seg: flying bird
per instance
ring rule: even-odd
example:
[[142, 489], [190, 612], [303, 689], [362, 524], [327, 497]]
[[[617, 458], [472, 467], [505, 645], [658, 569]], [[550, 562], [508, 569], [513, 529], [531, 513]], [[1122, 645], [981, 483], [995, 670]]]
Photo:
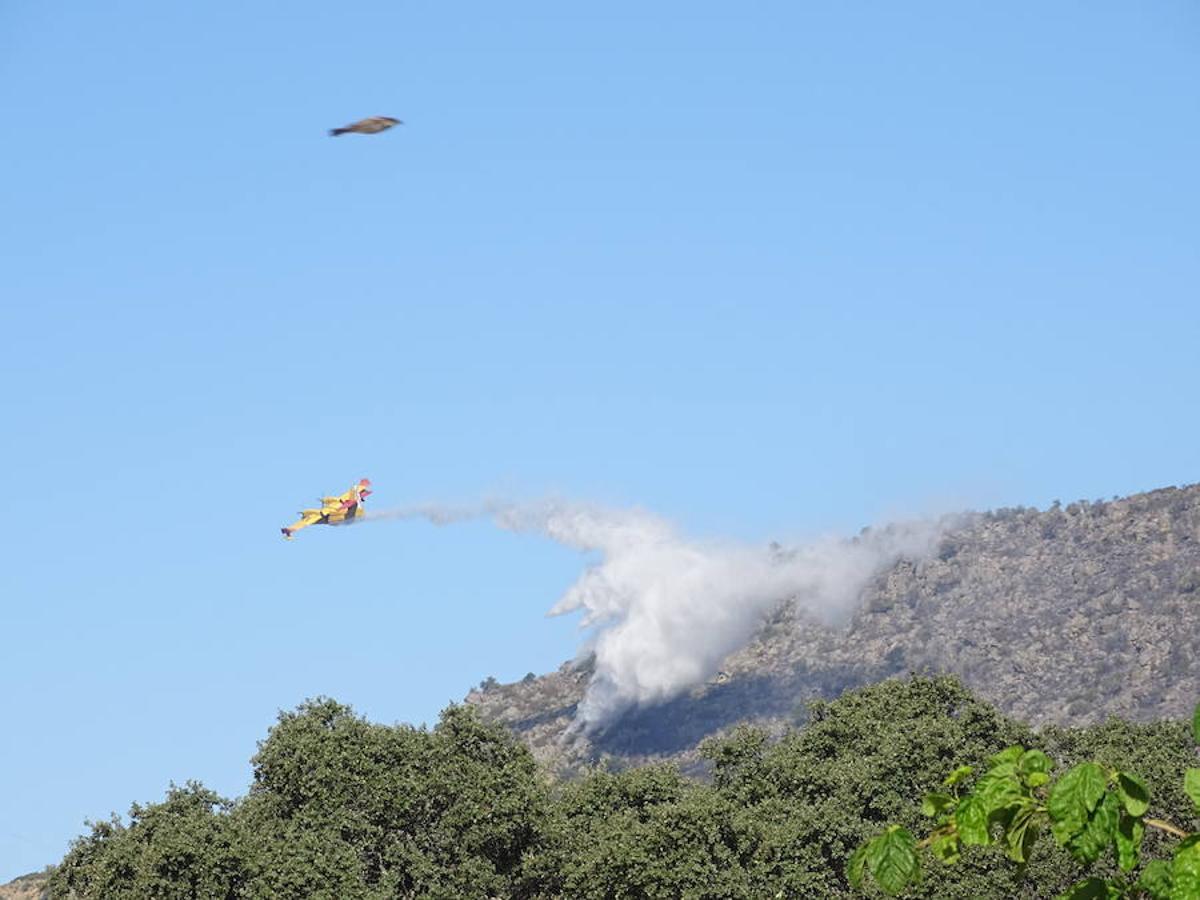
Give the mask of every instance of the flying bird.
[[385, 131], [398, 124], [404, 124], [400, 119], [384, 116], [377, 116], [363, 119], [343, 127], [331, 129], [328, 135], [336, 136], [346, 133], [375, 134]]

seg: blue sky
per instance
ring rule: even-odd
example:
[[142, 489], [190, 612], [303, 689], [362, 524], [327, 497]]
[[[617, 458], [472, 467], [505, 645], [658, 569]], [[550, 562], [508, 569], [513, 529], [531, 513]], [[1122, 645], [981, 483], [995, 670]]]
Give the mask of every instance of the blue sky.
[[[4, 616], [0, 687], [8, 724], [0, 755], [0, 882], [58, 859], [83, 822], [160, 796], [169, 782], [195, 778], [230, 796], [245, 793], [252, 751], [281, 708], [330, 694], [378, 721], [428, 721], [488, 674], [506, 681], [555, 667], [576, 649], [575, 623], [542, 615], [587, 562], [566, 549], [478, 524], [443, 529], [403, 522], [305, 532], [290, 546], [277, 533], [297, 508], [369, 475], [378, 506], [552, 494], [660, 512], [686, 532], [758, 541], [840, 530], [923, 511], [1103, 497], [1198, 480], [1200, 303], [1200, 8], [1193, 2], [682, 4], [519, 4], [14, 2], [0, 6], [3, 204], [0, 220], [0, 394], [8, 429], [0, 448], [10, 510], [0, 523]], [[407, 123], [379, 137], [327, 138], [325, 129], [379, 113]]]

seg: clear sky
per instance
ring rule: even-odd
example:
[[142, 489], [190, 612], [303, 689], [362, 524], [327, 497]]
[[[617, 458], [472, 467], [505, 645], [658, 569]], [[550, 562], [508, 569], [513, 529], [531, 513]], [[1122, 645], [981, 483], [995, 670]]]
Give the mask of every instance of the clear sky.
[[[288, 545], [277, 532], [302, 505], [369, 475], [377, 506], [550, 494], [657, 511], [690, 533], [760, 541], [842, 530], [922, 511], [1108, 497], [1200, 478], [1200, 7], [1193, 0], [966, 3], [362, 3], [7, 2], [0, 6], [0, 325], [6, 514], [0, 518], [1, 881], [57, 860], [85, 820], [160, 798], [169, 782], [195, 778], [230, 796], [246, 792], [251, 756], [279, 709], [328, 694], [378, 721], [428, 722], [481, 679], [547, 671], [574, 654], [577, 623], [543, 616], [587, 561], [547, 542], [477, 524], [438, 529], [414, 521], [306, 531]], [[326, 129], [369, 115], [395, 115], [407, 123], [381, 136], [327, 138]]]

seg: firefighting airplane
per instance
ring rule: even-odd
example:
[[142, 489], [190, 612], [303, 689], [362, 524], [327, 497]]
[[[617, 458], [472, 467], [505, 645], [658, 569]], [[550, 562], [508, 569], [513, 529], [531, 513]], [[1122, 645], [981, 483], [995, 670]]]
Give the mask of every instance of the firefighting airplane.
[[321, 509], [305, 509], [298, 514], [302, 517], [296, 522], [280, 530], [286, 539], [291, 540], [294, 532], [314, 524], [339, 525], [351, 523], [362, 514], [365, 499], [371, 492], [369, 479], [363, 478], [342, 495], [330, 497], [321, 497]]

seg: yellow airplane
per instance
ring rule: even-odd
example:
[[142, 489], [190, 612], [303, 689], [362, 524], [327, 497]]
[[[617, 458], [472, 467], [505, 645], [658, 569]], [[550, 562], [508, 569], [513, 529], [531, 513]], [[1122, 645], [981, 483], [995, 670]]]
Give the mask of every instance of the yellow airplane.
[[281, 529], [285, 538], [291, 540], [294, 532], [314, 524], [340, 525], [353, 522], [361, 513], [365, 499], [371, 492], [369, 479], [363, 478], [346, 492], [338, 496], [321, 498], [321, 509], [305, 509], [298, 514], [302, 517], [296, 522]]

